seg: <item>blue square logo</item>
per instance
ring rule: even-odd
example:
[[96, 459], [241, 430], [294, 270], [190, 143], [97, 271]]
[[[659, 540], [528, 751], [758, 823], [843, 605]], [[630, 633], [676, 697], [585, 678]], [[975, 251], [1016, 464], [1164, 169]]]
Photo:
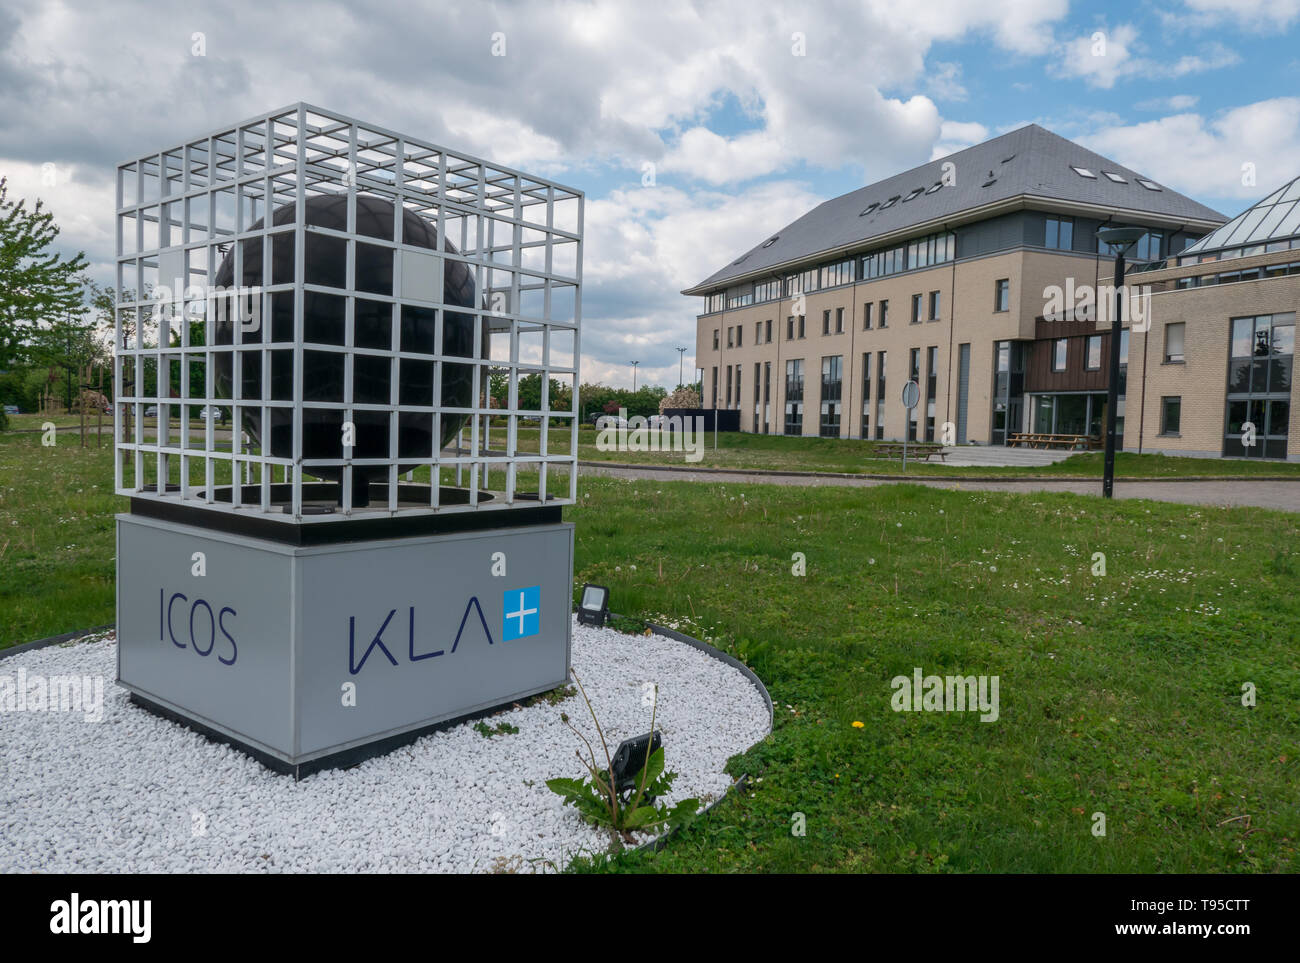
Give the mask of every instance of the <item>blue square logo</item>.
[[502, 636], [504, 641], [540, 634], [540, 585], [518, 589], [508, 590], [503, 594], [503, 623]]

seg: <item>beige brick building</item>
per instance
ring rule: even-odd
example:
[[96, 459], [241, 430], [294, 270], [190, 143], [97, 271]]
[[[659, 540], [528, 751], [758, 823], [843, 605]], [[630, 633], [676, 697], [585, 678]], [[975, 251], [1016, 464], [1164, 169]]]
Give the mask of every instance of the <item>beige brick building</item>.
[[1300, 404], [1300, 390], [1292, 377], [1295, 319], [1300, 303], [1300, 181], [1298, 177], [1168, 262], [1130, 276], [1130, 287], [1149, 287], [1152, 307], [1148, 331], [1131, 324], [1129, 378], [1131, 418], [1136, 415], [1141, 450], [1191, 455], [1222, 455], [1300, 460], [1300, 450], [1286, 444]]
[[[702, 373], [705, 406], [739, 410], [742, 431], [896, 440], [913, 438], [1002, 445], [1010, 432], [1033, 430], [1102, 434], [1110, 328], [1080, 311], [1053, 312], [1053, 289], [1071, 292], [1109, 282], [1114, 256], [1095, 239], [1098, 228], [1115, 223], [1148, 228], [1129, 256], [1140, 268], [1173, 259], [1225, 223], [1222, 215], [1034, 124], [824, 203], [683, 293], [704, 297], [704, 311], [697, 318], [696, 362]], [[1149, 445], [1152, 397], [1157, 408], [1172, 389], [1147, 362], [1144, 387], [1119, 409], [1125, 448], [1212, 450], [1201, 427], [1160, 435], [1160, 445]], [[1152, 296], [1157, 318], [1186, 292], [1154, 270], [1142, 276], [1170, 287]], [[1148, 359], [1142, 332], [1125, 336], [1126, 380]], [[921, 386], [921, 400], [910, 421], [899, 393], [910, 376]], [[1217, 362], [1197, 348], [1198, 364], [1220, 364], [1217, 384], [1226, 383], [1227, 341]], [[1189, 359], [1167, 378], [1202, 376]], [[1190, 399], [1187, 415], [1224, 404]], [[1188, 337], [1187, 358], [1201, 336]]]

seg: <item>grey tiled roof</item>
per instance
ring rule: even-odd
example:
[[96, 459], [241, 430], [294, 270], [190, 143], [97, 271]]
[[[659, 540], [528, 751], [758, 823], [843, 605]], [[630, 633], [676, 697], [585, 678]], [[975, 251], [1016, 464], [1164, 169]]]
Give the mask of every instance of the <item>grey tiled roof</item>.
[[[687, 291], [719, 287], [736, 278], [850, 244], [861, 243], [936, 219], [1023, 195], [1035, 196], [1220, 224], [1227, 219], [1218, 212], [1168, 188], [1149, 190], [1138, 182], [1148, 177], [1033, 124], [827, 201], [775, 233], [776, 240], [766, 247], [767, 237], [735, 263], [730, 263]], [[903, 201], [917, 188], [929, 189], [941, 180], [944, 162], [955, 164], [955, 184]], [[899, 199], [890, 206], [861, 217], [861, 212], [874, 202], [881, 205], [896, 195]], [[1092, 171], [1093, 179], [1078, 175], [1071, 165]], [[1104, 176], [1103, 170], [1123, 176], [1124, 184]]]

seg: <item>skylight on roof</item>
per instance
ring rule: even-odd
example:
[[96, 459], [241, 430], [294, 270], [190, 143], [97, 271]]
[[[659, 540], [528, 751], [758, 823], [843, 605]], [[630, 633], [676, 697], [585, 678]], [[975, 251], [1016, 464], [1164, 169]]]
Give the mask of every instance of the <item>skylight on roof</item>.
[[1000, 163], [1004, 164], [1009, 162], [1014, 159], [1017, 155], [1014, 153], [1002, 159]]
[[779, 238], [779, 234], [765, 241], [761, 246], [761, 248], [767, 248], [774, 244]]
[[1086, 168], [1071, 165], [1071, 169], [1079, 176], [1090, 179], [1096, 179], [1096, 175], [1090, 170]]
[[918, 187], [909, 192], [903, 199], [904, 202], [912, 200], [923, 193], [924, 189], [923, 187]]
[[927, 189], [925, 192], [927, 195], [932, 194], [940, 190], [943, 186], [942, 181], [937, 181]]
[[1163, 189], [1157, 184], [1149, 180], [1141, 178], [1137, 178], [1137, 183], [1149, 190], [1158, 192]]
[[865, 209], [861, 211], [859, 216], [863, 216], [867, 215], [871, 213], [879, 206], [879, 202], [871, 202]]
[[894, 195], [885, 202], [880, 205], [879, 209], [883, 210], [892, 206], [897, 201], [898, 201], [901, 195]]
[[1121, 175], [1117, 173], [1103, 170], [1102, 172], [1105, 177], [1114, 182], [1119, 183], [1127, 183], [1127, 180]]

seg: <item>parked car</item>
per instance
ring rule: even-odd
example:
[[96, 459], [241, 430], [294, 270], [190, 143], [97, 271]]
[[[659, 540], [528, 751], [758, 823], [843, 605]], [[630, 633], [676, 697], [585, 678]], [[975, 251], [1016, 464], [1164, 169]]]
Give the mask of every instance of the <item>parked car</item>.
[[618, 415], [601, 415], [596, 419], [595, 426], [598, 430], [603, 430], [607, 428], [627, 427], [628, 420]]
[[6, 415], [17, 415], [21, 414], [19, 407], [15, 405], [4, 405], [3, 410]]
[[144, 417], [157, 417], [158, 413], [158, 409], [156, 405], [149, 405], [143, 410]]

